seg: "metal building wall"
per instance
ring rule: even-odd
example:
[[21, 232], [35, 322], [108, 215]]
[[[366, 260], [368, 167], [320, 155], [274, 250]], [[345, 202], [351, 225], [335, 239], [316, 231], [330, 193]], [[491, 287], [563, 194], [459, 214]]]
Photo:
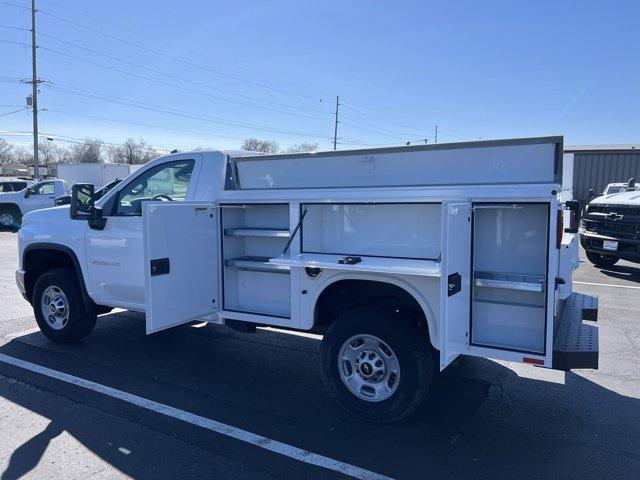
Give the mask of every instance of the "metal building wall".
[[588, 201], [588, 190], [593, 187], [596, 194], [600, 194], [608, 183], [625, 182], [631, 177], [635, 177], [640, 185], [640, 152], [628, 151], [618, 152], [597, 151], [593, 152], [574, 152], [573, 197], [584, 202]]

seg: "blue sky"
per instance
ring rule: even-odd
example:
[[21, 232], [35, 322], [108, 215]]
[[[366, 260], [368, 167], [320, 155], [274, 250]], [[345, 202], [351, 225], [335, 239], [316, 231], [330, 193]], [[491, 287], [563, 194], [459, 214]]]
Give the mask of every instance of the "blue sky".
[[[640, 1], [332, 1], [219, 1], [215, 0], [82, 2], [69, 0], [38, 0], [39, 75], [52, 83], [40, 87], [41, 131], [70, 138], [94, 137], [118, 144], [128, 137], [141, 138], [161, 148], [238, 147], [243, 139], [251, 136], [278, 141], [283, 148], [302, 141], [317, 142], [321, 150], [330, 148], [336, 94], [341, 100], [340, 148], [399, 144], [433, 138], [436, 123], [440, 128], [439, 142], [561, 134], [567, 144], [634, 143], [640, 142], [640, 53], [637, 25]], [[30, 47], [0, 42], [0, 115], [23, 105], [30, 88], [13, 80], [31, 76]], [[0, 25], [21, 28], [30, 27], [30, 11], [0, 3]], [[31, 132], [31, 114], [26, 111], [0, 117], [0, 131]], [[0, 40], [29, 44], [30, 32], [0, 27]], [[13, 143], [30, 145], [29, 137], [4, 136]], [[28, 6], [28, 0], [2, 0], [6, 3]]]

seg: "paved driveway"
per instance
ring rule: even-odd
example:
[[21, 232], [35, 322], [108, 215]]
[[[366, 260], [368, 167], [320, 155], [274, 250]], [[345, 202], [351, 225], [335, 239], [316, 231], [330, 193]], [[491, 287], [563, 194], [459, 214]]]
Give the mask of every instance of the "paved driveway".
[[584, 262], [577, 273], [575, 289], [600, 296], [600, 370], [565, 373], [516, 364], [466, 357], [435, 381], [429, 399], [417, 414], [399, 424], [381, 426], [359, 422], [335, 409], [320, 380], [317, 338], [263, 331], [245, 335], [220, 326], [187, 326], [145, 337], [143, 315], [122, 312], [103, 315], [94, 333], [82, 344], [63, 346], [51, 343], [36, 330], [30, 306], [19, 296], [12, 277], [17, 261], [16, 235], [3, 231], [0, 235], [0, 353], [179, 409], [283, 443], [289, 453], [297, 448], [343, 463], [335, 470], [315, 466], [121, 400], [0, 361], [0, 470], [5, 478], [171, 478], [346, 478], [349, 466], [361, 468], [350, 473], [375, 478], [375, 474], [407, 479], [456, 478], [640, 478], [640, 266], [623, 262], [611, 272], [602, 272]]

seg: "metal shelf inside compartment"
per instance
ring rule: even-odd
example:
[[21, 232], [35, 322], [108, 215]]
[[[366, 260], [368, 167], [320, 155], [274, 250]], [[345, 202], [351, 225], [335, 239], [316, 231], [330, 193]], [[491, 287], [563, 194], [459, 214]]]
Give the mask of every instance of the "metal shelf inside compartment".
[[225, 266], [228, 267], [238, 268], [246, 270], [279, 273], [287, 274], [290, 270], [290, 266], [278, 265], [269, 262], [269, 257], [249, 256], [245, 256], [236, 258], [225, 260]]
[[227, 236], [239, 236], [262, 237], [290, 238], [290, 233], [288, 228], [264, 228], [240, 227], [238, 228], [229, 228], [224, 230], [224, 234]]
[[481, 287], [507, 289], [514, 290], [538, 292], [542, 292], [545, 287], [545, 276], [505, 273], [491, 272], [475, 272], [474, 277], [474, 283], [476, 287]]

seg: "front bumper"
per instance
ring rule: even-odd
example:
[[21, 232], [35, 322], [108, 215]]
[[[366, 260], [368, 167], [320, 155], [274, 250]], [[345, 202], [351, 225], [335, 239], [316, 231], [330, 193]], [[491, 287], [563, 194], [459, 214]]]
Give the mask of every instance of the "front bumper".
[[16, 284], [18, 288], [18, 289], [23, 296], [24, 298], [28, 300], [26, 291], [25, 282], [25, 271], [22, 269], [17, 269], [15, 273]]
[[[580, 232], [580, 243], [585, 250], [596, 252], [635, 262], [640, 262], [640, 240], [610, 236], [582, 230]], [[618, 251], [603, 250], [603, 241], [609, 240], [618, 242]]]

